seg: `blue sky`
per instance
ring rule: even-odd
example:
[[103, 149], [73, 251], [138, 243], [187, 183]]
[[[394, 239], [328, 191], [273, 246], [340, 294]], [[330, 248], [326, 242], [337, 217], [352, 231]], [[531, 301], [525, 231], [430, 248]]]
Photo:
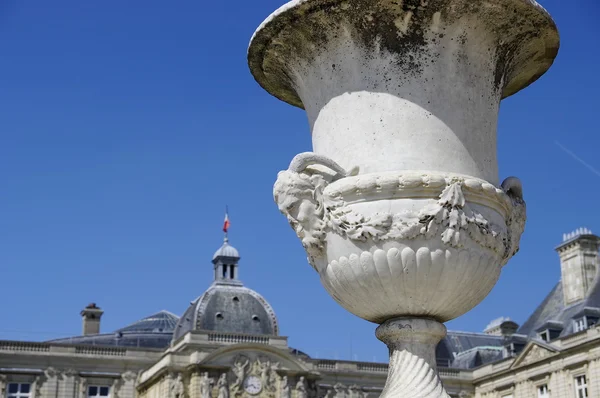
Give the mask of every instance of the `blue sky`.
[[[247, 2], [209, 1], [31, 1], [3, 0], [0, 4], [0, 261], [2, 273], [0, 295], [0, 339], [40, 340], [80, 334], [79, 310], [92, 301], [106, 310], [101, 329], [108, 332], [164, 308], [180, 315], [212, 282], [211, 257], [222, 241], [221, 229], [225, 204], [230, 205], [231, 241], [241, 252], [241, 280], [270, 300], [279, 318], [282, 334], [290, 336], [289, 344], [316, 356], [344, 359], [385, 360], [386, 349], [374, 336], [374, 325], [357, 318], [340, 308], [321, 287], [316, 273], [306, 263], [303, 248], [272, 201], [272, 185], [279, 170], [284, 169], [295, 154], [312, 149], [305, 112], [272, 98], [254, 82], [245, 62], [247, 43], [258, 24], [282, 3], [274, 0]], [[521, 324], [560, 278], [559, 263], [554, 249], [564, 233], [585, 226], [600, 233], [600, 213], [597, 206], [600, 187], [597, 121], [600, 65], [598, 7], [594, 0], [563, 1], [547, 0], [540, 2], [552, 13], [561, 31], [562, 47], [554, 67], [533, 86], [501, 103], [498, 138], [500, 178], [515, 174], [523, 180], [529, 218], [519, 254], [509, 263], [491, 294], [474, 310], [447, 325], [452, 329], [480, 331], [494, 318], [507, 315]]]

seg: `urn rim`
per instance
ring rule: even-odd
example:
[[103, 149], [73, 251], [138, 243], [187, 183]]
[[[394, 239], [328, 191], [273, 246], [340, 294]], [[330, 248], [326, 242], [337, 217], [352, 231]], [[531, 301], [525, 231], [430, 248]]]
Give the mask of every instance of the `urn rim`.
[[[509, 38], [508, 47], [520, 48], [519, 58], [522, 60], [503, 87], [501, 99], [506, 98], [527, 87], [541, 77], [552, 65], [558, 53], [560, 39], [556, 24], [548, 12], [534, 0], [485, 0], [482, 4], [503, 8], [508, 19], [521, 18], [525, 23], [520, 25], [521, 31]], [[302, 101], [296, 91], [290, 78], [266, 73], [264, 65], [268, 63], [275, 64], [280, 63], [273, 54], [277, 52], [274, 47], [285, 45], [285, 40], [277, 40], [280, 33], [290, 26], [298, 26], [302, 24], [302, 18], [307, 18], [312, 11], [339, 6], [349, 0], [293, 0], [280, 7], [264, 20], [253, 34], [248, 47], [247, 59], [251, 73], [260, 86], [275, 97], [291, 105], [304, 109]], [[438, 3], [445, 7], [453, 7], [464, 6], [466, 10], [473, 2], [469, 0], [421, 0], [426, 3]], [[511, 8], [516, 14], [516, 7], [529, 7], [527, 16], [512, 15]], [[543, 48], [531, 45], [533, 38], [542, 38]], [[487, 19], [492, 27], [499, 28], [502, 21]], [[376, 0], [382, 4], [391, 0]]]

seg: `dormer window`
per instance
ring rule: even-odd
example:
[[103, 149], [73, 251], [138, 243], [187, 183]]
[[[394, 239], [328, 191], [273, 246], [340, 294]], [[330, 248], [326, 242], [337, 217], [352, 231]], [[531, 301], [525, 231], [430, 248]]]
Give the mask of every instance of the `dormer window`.
[[587, 320], [585, 316], [574, 320], [574, 332], [576, 333], [587, 329]]
[[573, 316], [573, 332], [575, 333], [583, 331], [595, 325], [600, 317], [600, 308], [594, 307], [585, 307]]
[[549, 342], [558, 338], [559, 338], [564, 328], [564, 326], [562, 322], [551, 320], [547, 320], [549, 321], [544, 322], [540, 327], [536, 329], [537, 335], [540, 339], [546, 342]]
[[525, 335], [517, 334], [513, 334], [504, 340], [503, 348], [504, 348], [503, 352], [505, 357], [512, 357], [517, 355], [522, 352], [525, 346], [528, 342], [528, 337]]

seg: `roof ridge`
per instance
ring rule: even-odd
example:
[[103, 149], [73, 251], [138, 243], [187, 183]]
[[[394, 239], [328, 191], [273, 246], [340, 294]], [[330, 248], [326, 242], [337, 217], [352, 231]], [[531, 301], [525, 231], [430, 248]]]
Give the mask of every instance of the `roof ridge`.
[[161, 310], [157, 313], [165, 313], [178, 319], [180, 318], [179, 316], [167, 310], [163, 310], [165, 309]]
[[496, 351], [502, 351], [504, 348], [500, 346], [476, 346], [456, 354], [456, 358], [458, 358], [474, 351], [482, 350], [484, 349]]
[[447, 333], [448, 334], [452, 333], [463, 334], [477, 335], [478, 336], [494, 338], [502, 338], [503, 336], [492, 335], [482, 332], [472, 332], [468, 331], [452, 330], [448, 330]]

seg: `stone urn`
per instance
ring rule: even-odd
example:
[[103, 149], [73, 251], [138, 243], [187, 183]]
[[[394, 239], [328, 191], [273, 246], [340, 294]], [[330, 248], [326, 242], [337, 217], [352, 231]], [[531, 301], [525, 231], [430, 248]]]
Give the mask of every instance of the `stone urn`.
[[560, 46], [556, 26], [547, 12], [533, 0], [297, 0], [287, 3], [266, 19], [253, 36], [248, 52], [248, 63], [257, 82], [275, 97], [306, 110], [312, 135], [313, 152], [296, 155], [288, 169], [279, 173], [274, 189], [275, 201], [299, 237], [324, 287], [339, 304], [358, 317], [379, 324], [376, 335], [390, 347], [390, 372], [382, 397], [447, 397], [435, 370], [435, 346], [446, 333], [442, 323], [464, 314], [480, 302], [494, 286], [504, 265], [517, 251], [525, 223], [525, 204], [520, 180], [510, 176], [499, 185], [496, 146], [497, 119], [500, 101], [534, 82], [551, 66]]

